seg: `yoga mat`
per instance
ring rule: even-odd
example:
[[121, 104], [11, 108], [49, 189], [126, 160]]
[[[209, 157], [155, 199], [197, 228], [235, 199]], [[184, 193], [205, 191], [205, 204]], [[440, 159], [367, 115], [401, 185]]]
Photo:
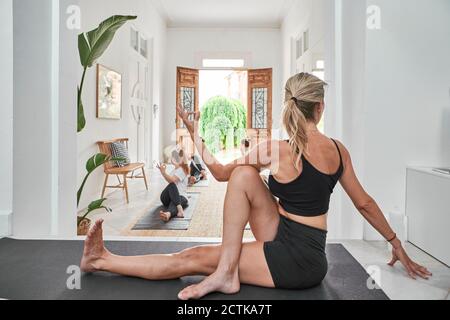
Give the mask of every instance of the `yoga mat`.
[[[81, 290], [67, 290], [67, 281], [70, 275], [66, 273], [69, 267], [79, 265], [84, 243], [80, 241], [22, 241], [7, 239], [1, 239], [0, 244], [0, 297], [12, 300], [60, 300], [64, 299], [83, 300], [176, 300], [178, 292], [188, 285], [195, 283], [203, 279], [199, 277], [188, 277], [183, 279], [170, 281], [149, 281], [103, 273], [81, 276]], [[260, 288], [251, 286], [243, 286], [239, 294], [231, 296], [219, 294], [212, 294], [204, 299], [210, 300], [325, 300], [336, 299], [351, 300], [355, 299], [364, 300], [385, 300], [389, 298], [380, 290], [369, 290], [366, 284], [369, 277], [365, 271], [342, 245], [329, 244], [327, 248], [329, 263], [329, 274], [322, 284], [316, 288], [300, 291], [281, 290]], [[174, 253], [198, 244], [187, 243], [161, 242], [107, 242], [106, 246], [114, 253], [129, 256], [156, 253]]]
[[210, 183], [210, 180], [208, 179], [206, 180], [202, 180], [190, 187], [191, 188], [202, 188], [209, 187]]
[[168, 222], [163, 222], [160, 218], [160, 211], [164, 209], [161, 203], [157, 203], [150, 209], [148, 213], [141, 218], [133, 228], [132, 230], [138, 231], [147, 230], [188, 230], [194, 213], [197, 205], [200, 194], [198, 193], [190, 193], [188, 197], [189, 203], [189, 207], [185, 209], [185, 216], [183, 219], [175, 218]]

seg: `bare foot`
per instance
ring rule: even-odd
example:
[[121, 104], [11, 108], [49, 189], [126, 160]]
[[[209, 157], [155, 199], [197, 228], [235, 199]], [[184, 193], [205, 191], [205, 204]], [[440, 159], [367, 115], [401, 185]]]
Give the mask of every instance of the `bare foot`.
[[184, 209], [182, 209], [178, 211], [177, 218], [183, 219], [185, 215]]
[[162, 211], [160, 211], [160, 216], [161, 220], [167, 223], [168, 222], [171, 220], [171, 213]]
[[80, 266], [82, 271], [88, 273], [92, 273], [100, 270], [99, 263], [108, 253], [104, 246], [103, 237], [103, 232], [102, 227], [104, 220], [98, 220], [89, 232], [85, 241], [83, 256], [81, 262]]
[[222, 273], [217, 272], [209, 277], [199, 284], [188, 287], [179, 293], [178, 298], [181, 300], [197, 300], [202, 298], [209, 294], [214, 292], [218, 292], [229, 295], [235, 294], [240, 291], [240, 283], [239, 278], [238, 271], [232, 273]]

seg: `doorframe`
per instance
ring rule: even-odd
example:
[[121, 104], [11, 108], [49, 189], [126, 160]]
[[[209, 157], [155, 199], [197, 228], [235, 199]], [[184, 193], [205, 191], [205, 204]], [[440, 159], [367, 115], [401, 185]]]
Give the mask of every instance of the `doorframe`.
[[[268, 128], [264, 129], [256, 129], [252, 128], [252, 114], [251, 110], [252, 106], [250, 102], [251, 98], [251, 89], [247, 82], [247, 100], [246, 104], [247, 114], [247, 129], [248, 133], [253, 130], [258, 132], [261, 130], [266, 130], [268, 133], [268, 137], [271, 138], [273, 129], [273, 71], [273, 67], [267, 68], [248, 68], [250, 67], [236, 68], [231, 67], [223, 68], [194, 68], [182, 67], [178, 66], [177, 69], [176, 93], [177, 97], [177, 106], [179, 99], [179, 84], [178, 73], [180, 68], [189, 69], [198, 71], [200, 78], [200, 71], [244, 71], [248, 74], [252, 71], [266, 71], [270, 70], [271, 74], [270, 94], [269, 95], [270, 106], [268, 108], [267, 112], [269, 116], [268, 123]], [[176, 114], [176, 130], [182, 130], [182, 128], [179, 128], [179, 118]], [[200, 89], [200, 79], [198, 79], [197, 100], [199, 95]], [[177, 134], [177, 143], [180, 143], [179, 138], [178, 131]], [[220, 59], [229, 59], [222, 56], [220, 56]], [[201, 106], [198, 104], [198, 111], [200, 111]], [[210, 57], [208, 54], [208, 58], [216, 58], [214, 57]], [[202, 55], [202, 59], [206, 58]], [[237, 59], [243, 59], [242, 57]], [[245, 58], [244, 61], [248, 61]]]

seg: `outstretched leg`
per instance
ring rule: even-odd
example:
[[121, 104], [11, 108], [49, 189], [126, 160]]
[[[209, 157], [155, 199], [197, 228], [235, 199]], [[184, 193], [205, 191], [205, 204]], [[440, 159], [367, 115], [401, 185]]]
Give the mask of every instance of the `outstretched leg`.
[[[203, 297], [212, 292], [219, 292], [227, 294], [232, 294], [237, 293], [240, 289], [240, 262], [244, 229], [254, 211], [259, 209], [264, 210], [259, 202], [262, 199], [271, 203], [269, 206], [273, 211], [265, 217], [260, 218], [258, 221], [263, 221], [262, 218], [265, 218], [267, 223], [265, 227], [268, 232], [265, 234], [261, 231], [264, 226], [260, 226], [261, 230], [256, 230], [265, 241], [270, 241], [274, 239], [279, 221], [279, 215], [277, 215], [276, 206], [272, 199], [264, 196], [268, 190], [262, 184], [261, 179], [257, 170], [251, 167], [242, 167], [235, 169], [229, 182], [225, 202], [223, 239], [221, 257], [216, 271], [202, 283], [187, 288], [178, 295], [181, 300], [198, 299]], [[265, 283], [272, 281], [269, 271], [262, 276]], [[263, 251], [262, 244], [259, 249]], [[252, 224], [258, 224], [255, 220]]]
[[217, 264], [214, 260], [214, 256], [219, 254], [220, 248], [216, 246], [194, 248], [175, 254], [128, 257], [114, 255], [105, 248], [103, 240], [103, 233], [102, 229], [103, 221], [99, 220], [90, 231], [85, 242], [85, 246], [81, 266], [82, 271], [90, 273], [100, 271], [104, 271], [127, 276], [137, 277], [149, 280], [169, 280], [178, 278], [189, 275], [206, 275], [210, 274]]
[[[214, 245], [202, 246], [191, 248], [175, 254], [128, 257], [114, 255], [107, 250], [104, 246], [102, 231], [103, 220], [99, 220], [90, 231], [86, 239], [83, 257], [81, 263], [81, 269], [85, 272], [93, 273], [99, 271], [105, 271], [126, 276], [142, 278], [148, 280], [168, 280], [177, 279], [185, 276], [198, 275], [207, 276], [212, 274], [217, 268], [219, 262], [221, 251], [221, 245]], [[274, 287], [264, 255], [262, 242], [253, 242], [244, 244], [239, 265], [241, 283], [266, 287], [270, 288]], [[232, 283], [230, 283], [229, 291], [233, 291]]]

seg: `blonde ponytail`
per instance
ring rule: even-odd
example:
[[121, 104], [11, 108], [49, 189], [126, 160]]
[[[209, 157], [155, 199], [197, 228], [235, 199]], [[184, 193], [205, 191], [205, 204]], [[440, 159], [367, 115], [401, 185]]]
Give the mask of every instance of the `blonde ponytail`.
[[294, 156], [298, 157], [294, 160], [297, 168], [301, 156], [303, 152], [306, 147], [308, 141], [306, 129], [307, 123], [306, 117], [300, 110], [295, 103], [294, 99], [291, 99], [286, 102], [285, 107], [283, 113], [283, 122], [287, 133], [290, 138], [289, 140]]
[[308, 121], [315, 121], [315, 113], [317, 105], [323, 102], [325, 94], [324, 88], [326, 84], [325, 82], [313, 75], [305, 73], [300, 73], [289, 79], [286, 85], [285, 102], [283, 113], [283, 124], [289, 136], [289, 142], [292, 148], [293, 155], [298, 157], [295, 160], [295, 165], [297, 169], [300, 162], [301, 156], [306, 148], [308, 143], [307, 126]]

